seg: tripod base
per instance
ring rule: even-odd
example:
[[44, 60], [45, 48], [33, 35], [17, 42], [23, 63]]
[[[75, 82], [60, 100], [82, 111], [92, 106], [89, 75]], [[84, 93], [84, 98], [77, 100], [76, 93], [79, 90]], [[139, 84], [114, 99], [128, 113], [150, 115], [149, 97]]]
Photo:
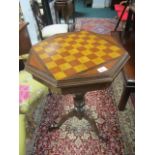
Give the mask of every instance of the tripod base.
[[70, 118], [74, 117], [74, 116], [81, 120], [83, 118], [85, 119], [91, 124], [92, 128], [96, 134], [99, 138], [99, 139], [103, 141], [107, 141], [107, 139], [106, 135], [100, 133], [97, 127], [96, 123], [94, 119], [90, 117], [89, 116], [86, 112], [84, 108], [85, 103], [84, 102], [84, 95], [80, 94], [79, 94], [75, 96], [74, 101], [74, 105], [75, 105], [74, 109], [69, 112], [68, 114], [64, 115], [58, 123], [56, 123], [56, 122], [49, 127], [49, 131], [52, 131], [56, 129], [59, 129], [64, 122]]

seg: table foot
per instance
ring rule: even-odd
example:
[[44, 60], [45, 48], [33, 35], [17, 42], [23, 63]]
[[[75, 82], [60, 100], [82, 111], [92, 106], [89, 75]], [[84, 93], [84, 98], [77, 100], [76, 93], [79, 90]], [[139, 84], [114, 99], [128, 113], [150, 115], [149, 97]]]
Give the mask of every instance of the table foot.
[[104, 142], [105, 142], [109, 139], [108, 138], [105, 134], [101, 134], [98, 128], [94, 119], [89, 117], [90, 116], [86, 114], [88, 113], [86, 113], [84, 111], [83, 116], [90, 124], [93, 130], [101, 141]]
[[61, 120], [58, 121], [60, 122], [53, 122], [55, 123], [51, 125], [48, 129], [49, 132], [55, 130], [55, 129], [59, 129], [64, 122], [70, 118], [76, 115], [75, 112], [74, 108], [72, 111], [71, 111], [67, 114], [63, 116], [62, 116]]

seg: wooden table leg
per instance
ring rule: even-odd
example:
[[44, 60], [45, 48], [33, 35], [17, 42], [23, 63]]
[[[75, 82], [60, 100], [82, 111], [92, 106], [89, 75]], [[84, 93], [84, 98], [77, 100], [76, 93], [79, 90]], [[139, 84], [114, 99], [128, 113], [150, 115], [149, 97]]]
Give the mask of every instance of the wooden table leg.
[[74, 116], [75, 116], [79, 119], [82, 120], [80, 119], [84, 118], [91, 124], [92, 128], [96, 134], [99, 138], [99, 139], [103, 141], [107, 141], [107, 136], [103, 134], [100, 133], [97, 127], [95, 120], [89, 116], [86, 112], [84, 106], [85, 108], [84, 94], [78, 93], [80, 94], [76, 94], [74, 98], [74, 109], [67, 114], [63, 116], [61, 120], [58, 123], [56, 122], [49, 127], [49, 131], [53, 131], [52, 130], [60, 128], [63, 123], [70, 118]]
[[118, 106], [119, 110], [122, 111], [124, 110], [127, 103], [128, 99], [130, 95], [130, 90], [125, 84], [122, 95], [121, 96], [120, 102]]
[[122, 95], [121, 96], [120, 102], [118, 106], [119, 110], [122, 111], [124, 110], [128, 100], [131, 93], [132, 92], [134, 92], [135, 88], [134, 86], [131, 86], [127, 84], [125, 84]]

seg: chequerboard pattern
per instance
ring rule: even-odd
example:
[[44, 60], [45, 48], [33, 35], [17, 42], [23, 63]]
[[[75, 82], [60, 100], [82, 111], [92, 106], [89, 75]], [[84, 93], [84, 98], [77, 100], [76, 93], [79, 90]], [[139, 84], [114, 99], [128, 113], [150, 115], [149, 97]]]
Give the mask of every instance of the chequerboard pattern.
[[80, 73], [113, 59], [117, 58], [121, 56], [123, 52], [122, 48], [104, 39], [105, 38], [101, 35], [96, 34], [91, 32], [83, 31], [78, 31], [80, 32], [68, 33], [64, 34], [55, 36], [56, 37], [49, 38], [43, 41], [32, 48], [32, 51], [39, 56], [40, 61], [41, 61], [49, 72], [56, 80], [60, 80], [74, 76], [78, 73]]

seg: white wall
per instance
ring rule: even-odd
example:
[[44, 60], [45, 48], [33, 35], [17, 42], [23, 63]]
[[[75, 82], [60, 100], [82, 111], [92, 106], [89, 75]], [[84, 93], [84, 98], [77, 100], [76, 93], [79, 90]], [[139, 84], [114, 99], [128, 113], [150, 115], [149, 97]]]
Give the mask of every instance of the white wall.
[[95, 8], [102, 8], [109, 7], [111, 3], [111, 0], [93, 0], [93, 2], [92, 7]]
[[29, 23], [28, 28], [29, 35], [31, 40], [32, 45], [36, 44], [39, 40], [38, 39], [38, 34], [37, 25], [35, 21], [35, 18], [34, 18], [32, 10], [30, 5], [30, 1], [28, 0], [20, 0], [20, 4], [22, 12], [23, 12], [24, 20], [24, 21]]

